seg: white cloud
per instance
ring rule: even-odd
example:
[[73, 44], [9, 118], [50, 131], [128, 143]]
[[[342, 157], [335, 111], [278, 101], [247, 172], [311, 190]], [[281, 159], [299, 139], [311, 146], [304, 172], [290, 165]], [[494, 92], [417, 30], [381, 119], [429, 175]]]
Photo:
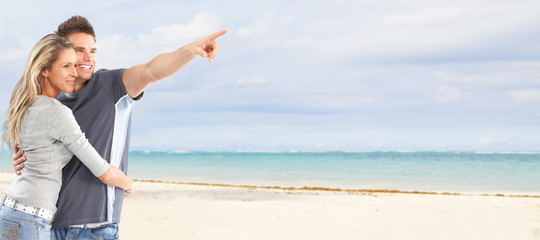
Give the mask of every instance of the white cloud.
[[103, 3], [103, 4], [108, 7], [117, 7], [118, 5], [122, 5], [130, 2], [130, 0], [110, 0]]
[[[456, 58], [467, 59], [472, 55], [480, 58], [485, 55], [491, 56], [492, 52], [485, 52], [485, 47], [502, 44], [520, 34], [527, 34], [540, 19], [538, 11], [532, 10], [540, 8], [540, 3], [532, 2], [518, 4], [508, 3], [473, 5], [466, 3], [459, 3], [454, 7], [429, 4], [411, 9], [405, 8], [401, 9], [397, 6], [382, 14], [378, 17], [374, 16], [365, 21], [361, 18], [348, 15], [327, 20], [328, 26], [323, 29], [327, 34], [319, 40], [315, 49], [320, 52], [319, 56], [338, 58], [349, 55], [358, 56], [368, 61], [379, 60], [397, 61], [403, 58], [414, 59], [430, 58], [450, 55]], [[519, 46], [517, 48], [497, 49], [500, 51], [520, 53]]]
[[283, 26], [288, 23], [290, 23], [294, 19], [291, 15], [279, 14], [273, 11], [267, 11], [263, 16], [259, 18], [254, 20], [253, 23], [239, 27], [237, 34], [244, 36], [262, 36], [266, 38], [272, 35], [272, 38], [274, 38], [282, 34], [283, 34]]
[[528, 89], [524, 90], [518, 90], [510, 91], [508, 94], [514, 99], [518, 101], [529, 102], [536, 102], [540, 101], [540, 89]]
[[460, 88], [453, 86], [443, 85], [438, 88], [437, 95], [437, 99], [444, 102], [460, 100], [463, 97], [464, 93]]
[[479, 138], [475, 147], [478, 150], [492, 149], [496, 149], [501, 148], [501, 144], [502, 145], [508, 144], [508, 140], [501, 132], [497, 131], [493, 131]]
[[173, 24], [166, 26], [160, 26], [153, 29], [151, 33], [147, 34], [138, 34], [139, 42], [143, 45], [154, 45], [158, 44], [165, 45], [171, 45], [177, 46], [187, 41], [192, 41], [218, 30], [220, 23], [220, 18], [217, 16], [208, 12], [203, 12], [198, 14], [187, 24]]
[[147, 62], [160, 53], [165, 52], [172, 51], [188, 43], [210, 34], [218, 30], [220, 23], [220, 19], [216, 15], [206, 12], [201, 12], [193, 17], [190, 23], [184, 24], [177, 23], [166, 26], [160, 26], [156, 27], [149, 33], [143, 33], [139, 34], [135, 37], [120, 35], [113, 35], [100, 37], [98, 43], [98, 67], [109, 68], [129, 67], [138, 64]]
[[310, 37], [308, 36], [301, 36], [303, 37], [298, 37], [288, 41], [284, 44], [288, 47], [304, 47], [310, 45], [312, 45], [312, 41]]
[[[480, 87], [499, 86], [513, 84], [520, 82], [528, 82], [531, 76], [527, 76], [534, 73], [529, 70], [537, 68], [538, 67], [527, 62], [499, 61], [483, 61], [470, 63], [469, 62], [461, 63], [441, 65], [449, 69], [435, 71], [430, 75], [439, 82], [452, 85], [457, 85], [473, 87]], [[421, 65], [420, 68], [426, 68], [426, 65]]]
[[257, 75], [254, 76], [250, 78], [242, 78], [236, 81], [236, 83], [244, 85], [262, 84], [269, 82], [269, 80], [261, 76]]
[[239, 35], [248, 36], [253, 35], [255, 33], [255, 29], [252, 27], [242, 27], [240, 28], [239, 28], [237, 32]]
[[97, 69], [104, 68], [112, 69], [131, 66], [137, 64], [150, 60], [149, 56], [143, 57], [148, 50], [148, 48], [142, 48], [133, 38], [120, 35], [113, 35], [111, 36], [106, 36], [100, 37], [97, 43], [97, 62], [96, 60]]
[[[146, 136], [134, 137], [131, 143], [134, 149], [140, 149], [157, 148], [162, 147], [166, 149], [185, 150], [221, 150], [225, 149], [232, 150], [271, 150], [272, 147], [291, 145], [310, 148], [314, 145], [313, 141], [308, 140], [318, 139], [310, 136], [316, 136], [321, 133], [314, 132], [312, 128], [308, 127], [270, 125], [230, 125], [224, 124], [217, 126], [183, 126], [168, 128], [157, 129]], [[294, 132], [299, 133], [306, 133], [309, 135], [303, 134], [292, 134]], [[285, 134], [286, 132], [290, 132], [291, 134]], [[292, 145], [290, 140], [293, 140]]]
[[445, 71], [437, 71], [432, 74], [433, 76], [438, 78], [445, 79], [449, 76], [449, 73]]
[[0, 49], [0, 60], [24, 59], [28, 58], [28, 55], [34, 44], [38, 41], [36, 40], [24, 37], [18, 40], [19, 44], [19, 46], [9, 49]]

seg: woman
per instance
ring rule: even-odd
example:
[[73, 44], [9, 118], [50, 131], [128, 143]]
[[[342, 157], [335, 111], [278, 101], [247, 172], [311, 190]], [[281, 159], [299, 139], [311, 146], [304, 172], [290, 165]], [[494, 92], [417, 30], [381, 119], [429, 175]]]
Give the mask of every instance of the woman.
[[7, 144], [12, 150], [16, 143], [25, 153], [27, 159], [23, 173], [15, 178], [1, 203], [0, 216], [0, 232], [3, 239], [50, 239], [50, 230], [61, 185], [62, 168], [67, 164], [74, 154], [83, 162], [98, 179], [105, 183], [125, 190], [127, 196], [133, 192], [133, 182], [122, 171], [104, 161], [88, 142], [81, 131], [70, 110], [55, 99], [61, 91], [66, 92], [72, 92], [77, 74], [75, 67], [76, 55], [72, 44], [63, 38], [50, 34], [41, 39], [34, 47], [30, 54], [23, 76], [17, 84], [13, 92], [8, 110], [8, 118], [5, 122], [3, 128], [2, 142]]

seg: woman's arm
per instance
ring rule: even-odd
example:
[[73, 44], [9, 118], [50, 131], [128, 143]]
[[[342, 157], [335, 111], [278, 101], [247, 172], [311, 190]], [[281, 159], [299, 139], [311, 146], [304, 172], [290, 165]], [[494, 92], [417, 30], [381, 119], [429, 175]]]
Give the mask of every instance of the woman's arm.
[[128, 177], [119, 169], [113, 166], [110, 166], [106, 172], [102, 175], [97, 178], [107, 185], [111, 185], [122, 189], [125, 190], [127, 196], [134, 192], [133, 187], [133, 181]]
[[85, 137], [75, 119], [70, 109], [58, 103], [54, 102], [57, 104], [48, 113], [48, 134], [54, 139], [61, 141], [92, 173], [95, 176], [105, 184], [114, 186], [125, 190], [128, 195], [133, 192], [133, 183], [131, 179], [124, 174], [121, 170], [116, 167], [112, 166], [102, 158]]

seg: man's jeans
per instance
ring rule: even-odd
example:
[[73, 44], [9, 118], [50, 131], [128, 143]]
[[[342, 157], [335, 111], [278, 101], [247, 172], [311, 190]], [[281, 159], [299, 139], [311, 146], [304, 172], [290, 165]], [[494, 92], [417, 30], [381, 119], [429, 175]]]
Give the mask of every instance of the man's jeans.
[[51, 240], [63, 240], [86, 239], [100, 239], [100, 240], [104, 239], [119, 240], [118, 228], [118, 224], [109, 224], [105, 225], [95, 228], [87, 228], [71, 227], [67, 227], [59, 228], [51, 230]]

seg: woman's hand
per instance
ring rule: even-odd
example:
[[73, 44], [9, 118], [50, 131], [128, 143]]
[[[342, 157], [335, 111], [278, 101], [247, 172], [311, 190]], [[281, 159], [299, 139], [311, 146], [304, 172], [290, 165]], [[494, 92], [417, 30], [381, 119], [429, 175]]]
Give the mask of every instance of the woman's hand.
[[125, 198], [129, 197], [130, 195], [134, 193], [134, 190], [132, 189], [128, 189], [130, 190], [125, 190], [124, 197]]

